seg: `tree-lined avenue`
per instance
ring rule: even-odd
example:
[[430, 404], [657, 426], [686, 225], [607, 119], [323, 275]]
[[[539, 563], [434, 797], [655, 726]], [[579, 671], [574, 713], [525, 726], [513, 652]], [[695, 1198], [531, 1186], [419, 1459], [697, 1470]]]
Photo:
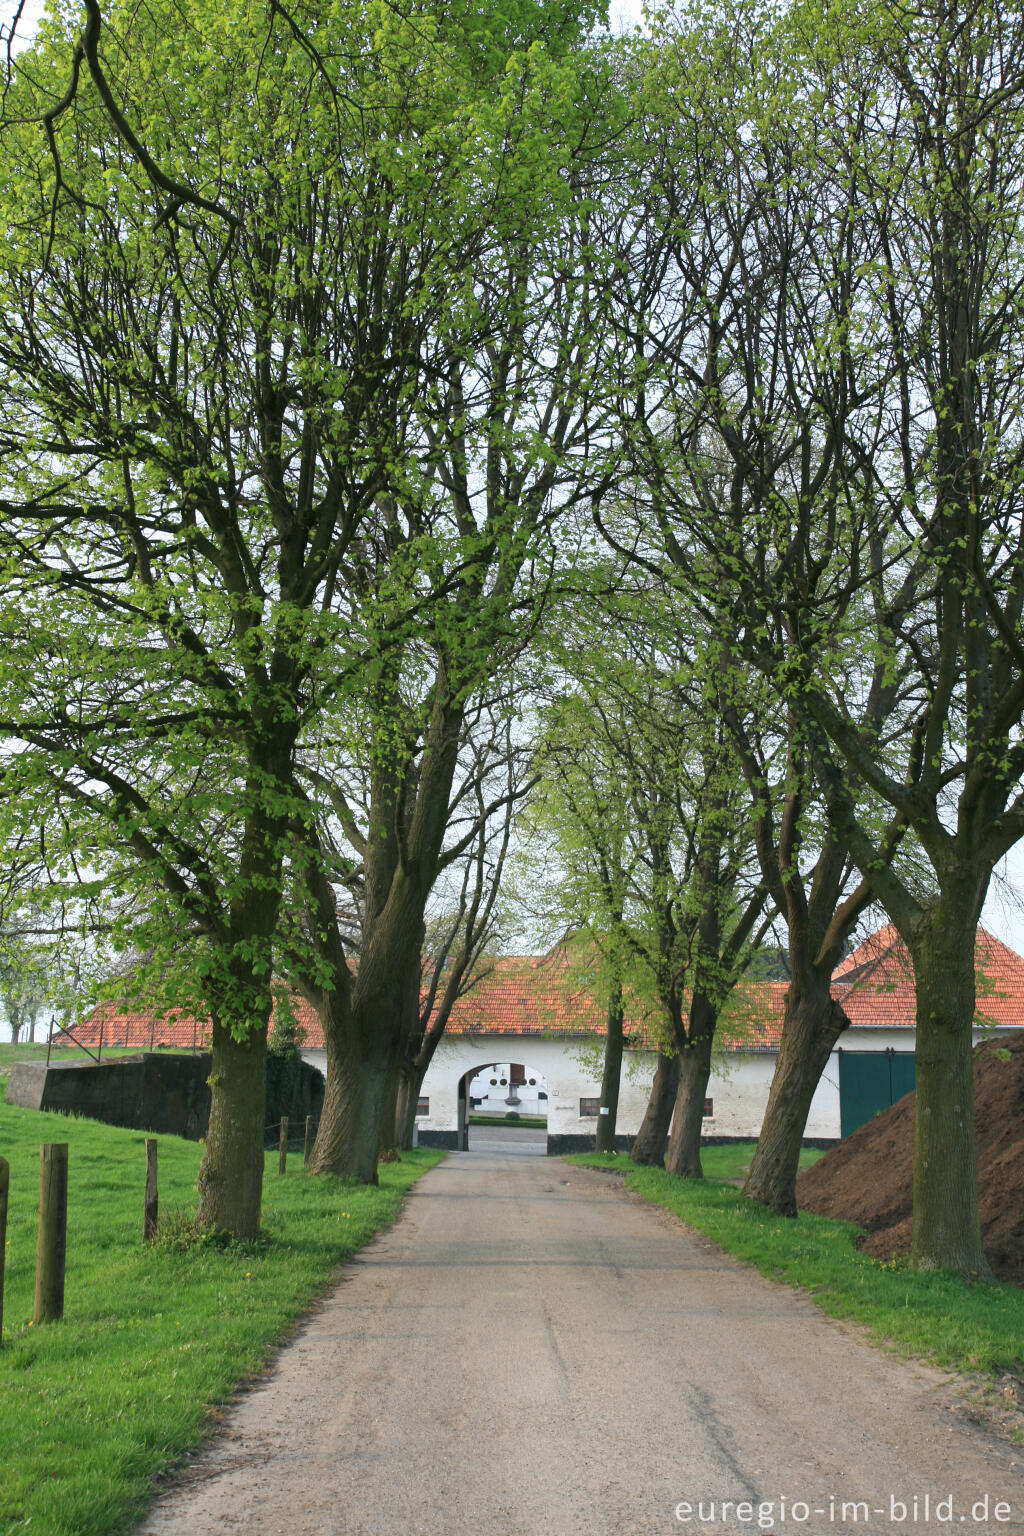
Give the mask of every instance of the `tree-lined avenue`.
[[[364, 1252], [281, 1357], [267, 1380], [239, 1402], [217, 1438], [138, 1529], [138, 1536], [214, 1536], [242, 1529], [250, 1536], [582, 1536], [667, 1536], [671, 1532], [757, 1530], [757, 1504], [773, 1505], [774, 1529], [841, 1536], [922, 1531], [922, 1523], [888, 1519], [890, 1499], [951, 1496], [957, 1527], [1024, 1533], [1024, 1454], [967, 1428], [947, 1411], [949, 1380], [938, 1371], [890, 1358], [819, 1315], [808, 1300], [772, 1284], [692, 1236], [670, 1215], [627, 1195], [616, 1178], [544, 1159], [482, 1152], [451, 1157], [421, 1180], [396, 1226]], [[986, 1495], [1011, 1504], [1013, 1519], [972, 1527], [969, 1510]], [[698, 1520], [697, 1504], [714, 1502], [733, 1501], [725, 1520]], [[842, 1503], [863, 1500], [886, 1517], [841, 1517]], [[793, 1524], [787, 1510], [795, 1500], [827, 1514]], [[754, 1519], [736, 1519], [735, 1505], [752, 1501]], [[675, 1518], [681, 1501], [695, 1506], [689, 1524]]]

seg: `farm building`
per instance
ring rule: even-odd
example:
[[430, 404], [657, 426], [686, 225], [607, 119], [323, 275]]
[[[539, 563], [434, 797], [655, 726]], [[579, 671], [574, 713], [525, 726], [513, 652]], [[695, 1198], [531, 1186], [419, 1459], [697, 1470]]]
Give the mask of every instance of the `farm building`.
[[[544, 957], [496, 957], [454, 1007], [447, 1031], [424, 1080], [417, 1123], [421, 1142], [457, 1149], [472, 1144], [471, 1112], [504, 1118], [511, 1114], [546, 1118], [547, 1150], [557, 1152], [590, 1145], [598, 1113], [605, 1006], [560, 946]], [[807, 1140], [827, 1144], [850, 1132], [914, 1087], [914, 985], [909, 959], [893, 928], [888, 925], [863, 943], [836, 969], [832, 991], [850, 1019], [815, 1094], [806, 1130]], [[705, 1107], [705, 1136], [710, 1141], [758, 1136], [778, 1051], [786, 983], [747, 983], [723, 1030]], [[201, 1047], [208, 1033], [206, 1024], [189, 1016], [152, 1014], [103, 1003], [74, 1032], [85, 1045], [126, 1045], [144, 1049]], [[975, 1039], [1024, 1027], [1024, 959], [980, 929], [977, 944], [978, 1000]], [[638, 1130], [647, 1101], [656, 1058], [643, 1020], [629, 1021], [617, 1126], [625, 1145]], [[324, 1069], [326, 1060], [318, 1018], [306, 1002], [295, 1000], [305, 1060]]]

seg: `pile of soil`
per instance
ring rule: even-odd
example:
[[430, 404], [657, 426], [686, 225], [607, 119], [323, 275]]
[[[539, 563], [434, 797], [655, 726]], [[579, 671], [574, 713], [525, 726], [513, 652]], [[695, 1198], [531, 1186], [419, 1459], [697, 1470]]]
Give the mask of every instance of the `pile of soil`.
[[[911, 1241], [913, 1151], [915, 1096], [912, 1092], [839, 1143], [797, 1180], [798, 1206], [815, 1214], [852, 1222], [867, 1230], [860, 1247], [880, 1259], [909, 1253]], [[975, 1048], [974, 1079], [980, 1214], [985, 1251], [996, 1277], [1024, 1285], [1024, 1030], [1018, 1039], [984, 1043]]]

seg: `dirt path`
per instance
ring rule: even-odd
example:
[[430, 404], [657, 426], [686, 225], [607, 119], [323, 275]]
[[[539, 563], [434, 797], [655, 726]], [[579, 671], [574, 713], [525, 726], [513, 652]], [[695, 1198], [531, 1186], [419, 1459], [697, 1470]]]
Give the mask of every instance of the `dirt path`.
[[282, 1356], [268, 1381], [239, 1401], [218, 1437], [156, 1506], [137, 1536], [502, 1536], [633, 1536], [773, 1530], [786, 1536], [890, 1536], [959, 1530], [1024, 1536], [1024, 1452], [991, 1442], [947, 1412], [948, 1384], [943, 1374], [889, 1357], [825, 1320], [806, 1299], [693, 1241], [671, 1217], [628, 1196], [615, 1179], [538, 1157], [472, 1153], [452, 1156], [418, 1184], [398, 1225], [368, 1248]]

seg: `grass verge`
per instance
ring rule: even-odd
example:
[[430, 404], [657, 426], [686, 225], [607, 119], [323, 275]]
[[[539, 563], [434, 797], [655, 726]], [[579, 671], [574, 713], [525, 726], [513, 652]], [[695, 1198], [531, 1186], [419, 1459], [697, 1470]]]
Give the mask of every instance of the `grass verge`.
[[[143, 1248], [144, 1135], [79, 1119], [18, 1109], [0, 1102], [0, 1152], [11, 1164], [4, 1341], [0, 1354], [0, 1531], [39, 1531], [51, 1536], [104, 1536], [128, 1531], [148, 1503], [153, 1476], [167, 1469], [201, 1438], [236, 1384], [257, 1375], [295, 1320], [330, 1281], [338, 1267], [395, 1217], [406, 1190], [444, 1154], [423, 1148], [381, 1168], [379, 1189], [304, 1176], [300, 1159], [293, 1159], [284, 1178], [277, 1174], [277, 1151], [268, 1154], [264, 1190], [264, 1235], [257, 1244], [220, 1246], [209, 1240], [182, 1250], [167, 1239]], [[32, 1324], [40, 1142], [69, 1142], [68, 1260], [64, 1322], [35, 1329]], [[202, 1147], [172, 1137], [159, 1137], [160, 1209], [181, 1229], [191, 1208]]]
[[[721, 1181], [727, 1161], [701, 1152], [706, 1174], [705, 1181], [686, 1181], [658, 1169], [636, 1168], [623, 1155], [587, 1154], [568, 1157], [569, 1162], [600, 1168], [626, 1169], [626, 1184], [648, 1200], [664, 1207], [730, 1253], [757, 1266], [768, 1278], [806, 1289], [814, 1303], [830, 1316], [863, 1324], [881, 1342], [959, 1370], [1021, 1373], [1024, 1368], [1024, 1293], [1018, 1287], [1000, 1283], [968, 1284], [952, 1273], [920, 1274], [910, 1271], [905, 1260], [879, 1261], [859, 1252], [853, 1243], [860, 1230], [849, 1224], [803, 1213], [794, 1221], [774, 1216], [767, 1208], [744, 1199], [738, 1189]], [[734, 1148], [708, 1148], [707, 1153], [734, 1152]]]

